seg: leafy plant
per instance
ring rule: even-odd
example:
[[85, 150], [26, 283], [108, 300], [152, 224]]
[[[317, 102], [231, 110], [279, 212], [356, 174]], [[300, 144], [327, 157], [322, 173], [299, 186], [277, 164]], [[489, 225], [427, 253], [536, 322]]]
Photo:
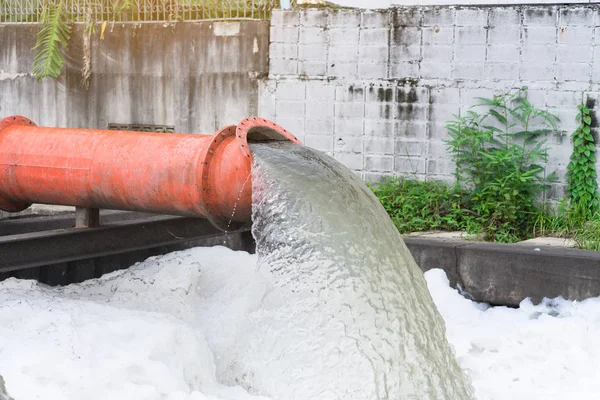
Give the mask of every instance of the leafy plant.
[[472, 216], [468, 208], [470, 201], [468, 192], [457, 186], [450, 186], [441, 182], [433, 181], [419, 181], [414, 179], [392, 178], [370, 186], [382, 204], [401, 233], [408, 233], [417, 231], [436, 230], [459, 230], [466, 229], [469, 220]]
[[485, 107], [485, 112], [479, 113], [471, 109], [463, 116], [456, 116], [446, 125], [450, 138], [446, 142], [456, 164], [456, 182], [472, 190], [473, 210], [477, 215], [482, 229], [492, 241], [515, 242], [532, 234], [535, 221], [537, 200], [541, 193], [549, 187], [548, 182], [555, 180], [555, 173], [544, 176], [544, 168], [541, 164], [547, 162], [547, 148], [542, 137], [556, 130], [559, 119], [548, 111], [537, 109], [528, 102], [525, 89], [495, 96], [491, 98], [477, 98], [481, 102], [473, 107]]
[[71, 27], [68, 21], [67, 6], [64, 0], [54, 3], [49, 3], [44, 7], [41, 18], [42, 27], [38, 34], [36, 46], [32, 49], [36, 52], [34, 59], [33, 69], [32, 74], [39, 80], [48, 77], [56, 78], [60, 75], [64, 61], [62, 54], [62, 50], [66, 47], [70, 37]]
[[596, 159], [595, 155], [596, 147], [595, 141], [591, 131], [592, 119], [589, 108], [582, 104], [578, 106], [579, 112], [576, 118], [580, 121], [580, 125], [572, 135], [573, 141], [573, 151], [567, 169], [567, 191], [572, 213], [582, 219], [587, 219], [591, 217], [599, 210], [600, 204], [598, 196], [598, 191], [597, 176], [595, 167]]

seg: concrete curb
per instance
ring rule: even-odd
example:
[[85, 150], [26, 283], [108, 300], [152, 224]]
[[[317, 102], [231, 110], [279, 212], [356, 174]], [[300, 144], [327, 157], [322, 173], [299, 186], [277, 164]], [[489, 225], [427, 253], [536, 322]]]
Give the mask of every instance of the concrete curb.
[[518, 306], [521, 301], [529, 297], [537, 303], [545, 297], [552, 298], [560, 296], [572, 300], [583, 300], [587, 298], [600, 296], [600, 252], [544, 246], [534, 247], [519, 245], [472, 242], [416, 237], [407, 237], [403, 239], [423, 272], [433, 268], [441, 268], [446, 272], [454, 288], [458, 285], [476, 301], [497, 305]]

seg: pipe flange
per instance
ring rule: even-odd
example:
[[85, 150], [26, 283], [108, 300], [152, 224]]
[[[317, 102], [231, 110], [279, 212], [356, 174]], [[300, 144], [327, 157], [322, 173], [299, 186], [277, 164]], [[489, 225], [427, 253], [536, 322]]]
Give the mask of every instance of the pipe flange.
[[241, 121], [236, 128], [236, 137], [241, 150], [247, 158], [251, 158], [251, 153], [248, 144], [248, 140], [257, 141], [275, 140], [282, 141], [290, 141], [296, 144], [301, 144], [301, 142], [292, 134], [282, 127], [267, 119], [255, 117], [249, 117]]
[[16, 125], [25, 126], [36, 126], [36, 124], [34, 123], [29, 119], [25, 117], [21, 116], [11, 116], [0, 120], [0, 132], [10, 126]]
[[[0, 133], [7, 128], [14, 125], [23, 126], [37, 126], [31, 120], [25, 117], [21, 116], [11, 116], [0, 120]], [[32, 203], [27, 203], [9, 200], [5, 198], [0, 195], [0, 210], [8, 212], [19, 212], [24, 210], [30, 207]], [[0, 186], [0, 194], [2, 190]]]
[[[222, 128], [212, 137], [211, 142], [203, 155], [203, 159], [200, 170], [201, 178], [201, 187], [204, 199], [208, 199], [213, 190], [209, 173], [211, 162], [217, 148], [226, 138], [235, 136], [236, 130], [236, 125], [231, 125]], [[205, 205], [207, 209], [207, 213], [206, 218], [216, 227], [224, 231], [234, 231], [240, 229], [244, 224], [227, 220], [220, 215], [220, 210], [210, 201], [205, 200]]]

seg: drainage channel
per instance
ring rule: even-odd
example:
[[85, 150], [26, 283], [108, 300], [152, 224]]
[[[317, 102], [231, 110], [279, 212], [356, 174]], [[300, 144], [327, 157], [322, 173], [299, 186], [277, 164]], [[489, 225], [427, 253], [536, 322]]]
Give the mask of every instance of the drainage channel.
[[75, 213], [70, 213], [48, 216], [30, 216], [0, 221], [0, 281], [12, 277], [23, 279], [34, 279], [49, 285], [64, 285], [98, 277], [116, 270], [123, 269], [146, 258], [192, 247], [221, 245], [236, 250], [254, 252], [254, 242], [249, 230], [225, 233], [214, 227], [208, 220], [201, 218], [179, 217], [131, 212], [103, 210], [100, 214], [100, 226], [93, 228], [75, 228]]

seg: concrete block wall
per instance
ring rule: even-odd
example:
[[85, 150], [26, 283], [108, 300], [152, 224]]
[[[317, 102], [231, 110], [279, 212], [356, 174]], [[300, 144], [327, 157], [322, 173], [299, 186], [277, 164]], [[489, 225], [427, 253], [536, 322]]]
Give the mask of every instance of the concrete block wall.
[[527, 87], [530, 101], [538, 108], [548, 108], [561, 118], [560, 131], [547, 138], [550, 146], [548, 172], [556, 171], [562, 181], [546, 194], [553, 200], [563, 198], [566, 168], [572, 149], [569, 135], [576, 127], [577, 104], [584, 103], [596, 108], [600, 89], [600, 8], [582, 5], [549, 6], [457, 6], [405, 7], [383, 10], [329, 10], [275, 11], [271, 22], [269, 78], [263, 82], [260, 90], [259, 111], [292, 131], [308, 145], [332, 155], [368, 181], [380, 179], [384, 176], [409, 174], [422, 178], [453, 180], [454, 165], [443, 141], [448, 135], [443, 125], [455, 114], [463, 113], [476, 102], [476, 97], [487, 97], [516, 88]]

